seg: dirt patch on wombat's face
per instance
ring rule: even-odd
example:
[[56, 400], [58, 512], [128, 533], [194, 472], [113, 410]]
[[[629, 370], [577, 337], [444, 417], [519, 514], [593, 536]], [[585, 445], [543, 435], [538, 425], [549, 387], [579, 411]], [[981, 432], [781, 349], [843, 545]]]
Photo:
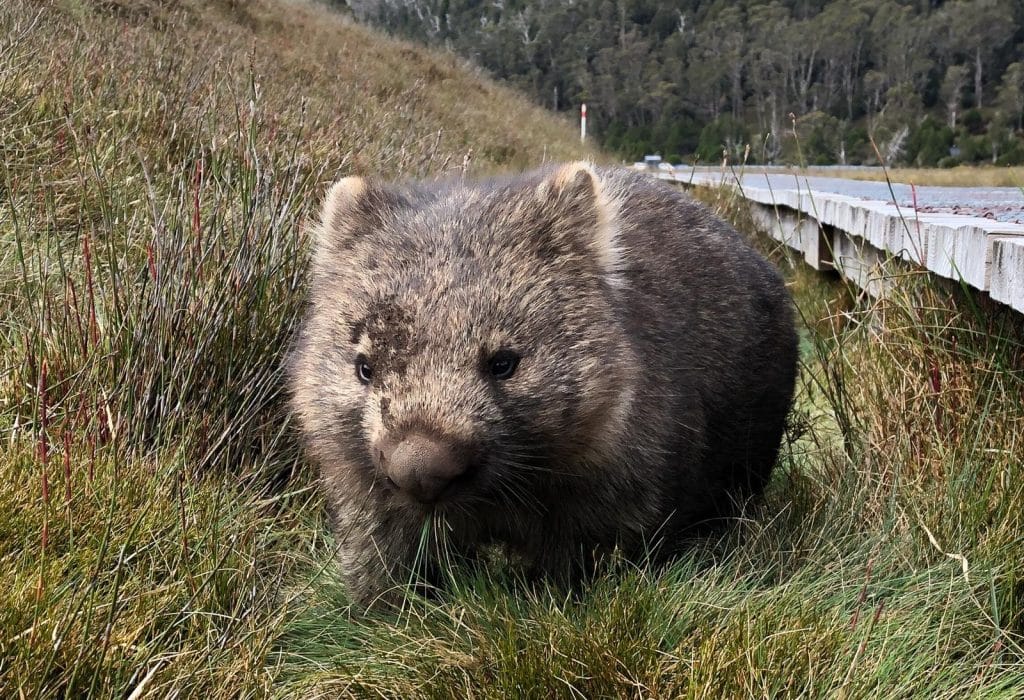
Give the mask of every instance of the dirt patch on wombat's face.
[[[397, 448], [407, 439], [445, 447], [410, 451], [443, 455], [454, 444], [467, 461], [449, 488], [427, 489], [430, 505], [483, 506], [503, 497], [520, 501], [545, 483], [544, 474], [575, 461], [615, 420], [632, 354], [607, 300], [607, 277], [587, 248], [601, 220], [593, 190], [583, 181], [578, 192], [545, 192], [542, 183], [519, 183], [514, 187], [480, 190], [446, 189], [433, 198], [364, 189], [348, 202], [347, 218], [321, 234], [329, 239], [315, 265], [313, 312], [304, 335], [300, 374], [315, 378], [297, 380], [296, 402], [307, 429], [324, 439], [314, 441], [321, 463], [359, 471], [369, 484], [393, 490], [400, 501], [421, 502], [420, 491], [411, 496], [392, 477], [390, 455], [411, 452]], [[415, 475], [442, 470], [434, 461], [411, 467]]]

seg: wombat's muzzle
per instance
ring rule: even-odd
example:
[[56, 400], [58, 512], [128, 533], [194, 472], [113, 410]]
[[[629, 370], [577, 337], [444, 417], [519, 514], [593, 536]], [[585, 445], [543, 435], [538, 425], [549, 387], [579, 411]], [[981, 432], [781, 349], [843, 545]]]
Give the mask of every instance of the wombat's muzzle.
[[386, 441], [377, 452], [378, 466], [386, 476], [390, 486], [414, 500], [424, 504], [432, 504], [444, 499], [454, 490], [455, 484], [469, 475], [473, 452], [465, 446], [417, 433], [410, 433], [397, 442]]

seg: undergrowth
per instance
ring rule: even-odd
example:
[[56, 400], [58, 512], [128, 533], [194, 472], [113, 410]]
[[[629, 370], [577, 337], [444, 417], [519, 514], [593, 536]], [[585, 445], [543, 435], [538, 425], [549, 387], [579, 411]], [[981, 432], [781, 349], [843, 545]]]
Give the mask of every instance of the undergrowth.
[[[1020, 317], [980, 296], [896, 267], [890, 295], [874, 301], [766, 247], [785, 272], [802, 318], [803, 370], [789, 436], [765, 502], [720, 540], [702, 542], [665, 570], [616, 563], [578, 596], [521, 584], [496, 566], [460, 575], [440, 599], [412, 599], [401, 613], [352, 614], [332, 563], [332, 542], [315, 486], [282, 406], [281, 359], [303, 299], [306, 219], [331, 179], [352, 172], [391, 176], [473, 173], [581, 156], [572, 128], [467, 72], [456, 60], [380, 38], [305, 2], [10, 1], [0, 7], [0, 289], [0, 438], [0, 697], [286, 696], [291, 697], [1014, 697], [1024, 685], [1024, 473], [1024, 331]], [[735, 200], [708, 194], [709, 202], [753, 235]]]

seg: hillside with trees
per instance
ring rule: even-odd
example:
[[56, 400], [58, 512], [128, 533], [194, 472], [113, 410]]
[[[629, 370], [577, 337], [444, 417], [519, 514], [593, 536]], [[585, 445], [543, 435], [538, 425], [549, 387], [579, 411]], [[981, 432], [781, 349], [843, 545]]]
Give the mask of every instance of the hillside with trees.
[[604, 146], [630, 158], [657, 151], [672, 159], [720, 160], [723, 152], [740, 159], [749, 143], [749, 159], [760, 162], [875, 163], [939, 166], [973, 163], [1018, 164], [1024, 162], [1024, 5], [1018, 0], [715, 0], [488, 0], [347, 0], [356, 17], [402, 35], [450, 48], [552, 109], [571, 113], [587, 102], [591, 131]]

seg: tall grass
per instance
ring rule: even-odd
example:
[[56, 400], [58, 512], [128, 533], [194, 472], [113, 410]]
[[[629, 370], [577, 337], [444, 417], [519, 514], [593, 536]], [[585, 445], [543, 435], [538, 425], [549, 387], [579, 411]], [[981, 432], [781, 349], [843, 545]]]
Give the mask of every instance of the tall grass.
[[[982, 298], [902, 270], [886, 300], [864, 299], [775, 252], [803, 316], [804, 366], [791, 433], [765, 502], [719, 541], [701, 542], [672, 566], [656, 571], [617, 562], [578, 596], [518, 582], [496, 562], [457, 573], [451, 590], [436, 599], [411, 598], [403, 612], [353, 617], [332, 563], [332, 542], [312, 475], [300, 456], [281, 402], [281, 359], [304, 294], [304, 223], [329, 179], [352, 171], [396, 176], [491, 170], [579, 155], [572, 129], [463, 70], [455, 60], [380, 38], [304, 2], [169, 3], [156, 0], [12, 2], [0, 6], [0, 307], [0, 439], [0, 697], [286, 696], [485, 697], [1013, 697], [1024, 684], [1024, 524], [1022, 324], [1020, 318]], [[749, 231], [734, 200], [709, 200]]]
[[[14, 2], [0, 6], [0, 168], [0, 308], [3, 313], [0, 385], [0, 426], [5, 447], [0, 464], [0, 696], [52, 696], [269, 692], [274, 674], [265, 661], [284, 609], [281, 586], [296, 569], [308, 576], [331, 560], [311, 476], [300, 461], [282, 403], [281, 359], [303, 299], [305, 268], [304, 222], [330, 179], [352, 171], [391, 177], [470, 172], [580, 155], [567, 126], [464, 70], [452, 59], [377, 37], [307, 3]], [[513, 123], [531, 123], [531, 132], [510, 130]]]

